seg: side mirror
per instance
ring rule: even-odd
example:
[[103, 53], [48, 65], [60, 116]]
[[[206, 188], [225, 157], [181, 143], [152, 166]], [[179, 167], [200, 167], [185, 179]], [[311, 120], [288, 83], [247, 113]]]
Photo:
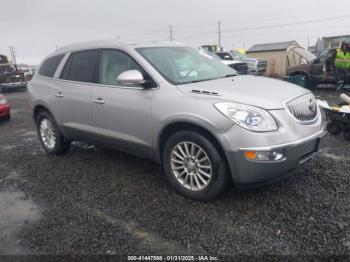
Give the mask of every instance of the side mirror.
[[118, 83], [122, 85], [132, 85], [130, 86], [140, 85], [144, 84], [146, 82], [143, 77], [142, 73], [137, 70], [127, 70], [129, 71], [125, 71], [118, 75], [117, 80]]

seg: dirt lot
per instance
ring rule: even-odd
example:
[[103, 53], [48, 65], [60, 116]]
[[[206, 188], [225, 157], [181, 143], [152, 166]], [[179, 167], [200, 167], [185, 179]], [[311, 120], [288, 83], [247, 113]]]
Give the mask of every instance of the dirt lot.
[[[322, 143], [320, 154], [302, 167], [290, 180], [264, 188], [247, 191], [232, 190], [219, 199], [210, 203], [202, 203], [189, 200], [174, 192], [165, 179], [161, 167], [149, 161], [118, 152], [109, 151], [80, 143], [74, 143], [71, 150], [63, 156], [51, 156], [44, 153], [39, 143], [33, 122], [30, 116], [26, 91], [6, 94], [12, 106], [12, 121], [0, 123], [0, 254], [144, 254], [199, 254], [222, 255], [245, 254], [312, 255], [350, 254], [350, 143], [345, 143], [341, 136], [333, 137], [327, 135]], [[334, 91], [317, 91], [317, 95], [336, 102]]]

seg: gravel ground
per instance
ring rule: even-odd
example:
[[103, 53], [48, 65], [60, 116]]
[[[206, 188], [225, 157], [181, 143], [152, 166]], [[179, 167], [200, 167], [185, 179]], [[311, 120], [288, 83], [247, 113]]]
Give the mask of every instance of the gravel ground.
[[[49, 156], [41, 149], [29, 111], [26, 91], [6, 94], [12, 106], [12, 121], [0, 123], [0, 254], [148, 254], [199, 254], [222, 255], [244, 254], [257, 255], [333, 255], [350, 254], [350, 184], [349, 180], [350, 160], [350, 143], [345, 143], [341, 136], [333, 137], [327, 135], [322, 143], [320, 154], [300, 168], [292, 178], [277, 185], [246, 191], [231, 190], [218, 200], [208, 203], [202, 203], [189, 200], [174, 192], [163, 175], [161, 167], [149, 161], [118, 152], [101, 149], [81, 143], [74, 143], [71, 150], [63, 156]], [[337, 101], [333, 91], [317, 91], [317, 96]]]

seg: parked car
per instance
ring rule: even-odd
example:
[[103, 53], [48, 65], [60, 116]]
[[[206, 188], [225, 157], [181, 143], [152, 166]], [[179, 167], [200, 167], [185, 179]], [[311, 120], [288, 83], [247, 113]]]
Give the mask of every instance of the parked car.
[[223, 51], [219, 51], [215, 53], [215, 54], [222, 59], [223, 63], [231, 67], [241, 74], [247, 74], [248, 72], [248, 67], [247, 63], [240, 60], [235, 59], [231, 54], [230, 52]]
[[62, 47], [45, 59], [28, 85], [33, 115], [42, 147], [50, 154], [62, 154], [69, 149], [71, 140], [82, 140], [94, 144], [114, 148], [156, 161], [162, 164], [171, 185], [185, 196], [199, 200], [210, 200], [222, 194], [231, 182], [237, 187], [257, 186], [281, 180], [290, 172], [314, 156], [324, 132], [324, 117], [311, 92], [290, 83], [278, 80], [238, 74], [231, 68], [193, 48], [171, 43], [142, 45], [111, 41], [98, 41]]
[[[203, 53], [204, 53], [216, 59], [222, 63], [234, 69], [236, 67], [237, 69], [240, 64], [241, 63], [237, 63], [237, 61], [222, 60], [218, 55], [212, 52], [206, 52], [200, 49], [200, 52]], [[236, 71], [237, 73], [242, 74], [246, 74], [246, 72], [244, 69], [243, 72], [239, 73], [241, 72]]]
[[334, 47], [330, 49], [327, 49], [321, 53], [319, 57], [315, 58], [310, 55], [311, 59], [305, 59], [305, 63], [298, 66], [287, 68], [287, 76], [299, 76], [305, 78], [306, 84], [308, 88], [312, 89], [316, 87], [321, 84], [326, 84], [337, 85], [337, 82], [340, 80], [344, 81], [345, 85], [350, 83], [350, 70], [348, 70], [339, 77], [335, 68], [334, 63], [336, 56], [337, 51]]
[[251, 58], [237, 51], [230, 51], [229, 53], [234, 60], [241, 61], [247, 63], [248, 69], [248, 74], [258, 75], [262, 75], [265, 74], [267, 66], [267, 61], [263, 59], [259, 58]]
[[7, 89], [20, 88], [26, 87], [26, 79], [24, 73], [18, 65], [9, 63], [4, 63], [6, 64], [0, 64], [0, 91]]
[[7, 100], [5, 96], [1, 94], [0, 95], [0, 119], [3, 120], [10, 120], [11, 115], [10, 114], [10, 105], [9, 105]]

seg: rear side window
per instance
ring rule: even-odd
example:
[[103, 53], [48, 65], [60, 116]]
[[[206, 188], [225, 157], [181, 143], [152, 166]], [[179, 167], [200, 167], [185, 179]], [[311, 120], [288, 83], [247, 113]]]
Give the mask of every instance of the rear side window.
[[68, 60], [63, 70], [60, 78], [73, 81], [86, 82], [94, 82], [95, 76], [95, 71], [97, 63], [98, 57], [98, 50], [90, 50], [88, 51], [83, 51], [72, 54]]
[[43, 76], [49, 77], [53, 77], [59, 64], [64, 56], [63, 54], [61, 55], [59, 55], [51, 57], [45, 60], [41, 66], [39, 70], [39, 74]]

